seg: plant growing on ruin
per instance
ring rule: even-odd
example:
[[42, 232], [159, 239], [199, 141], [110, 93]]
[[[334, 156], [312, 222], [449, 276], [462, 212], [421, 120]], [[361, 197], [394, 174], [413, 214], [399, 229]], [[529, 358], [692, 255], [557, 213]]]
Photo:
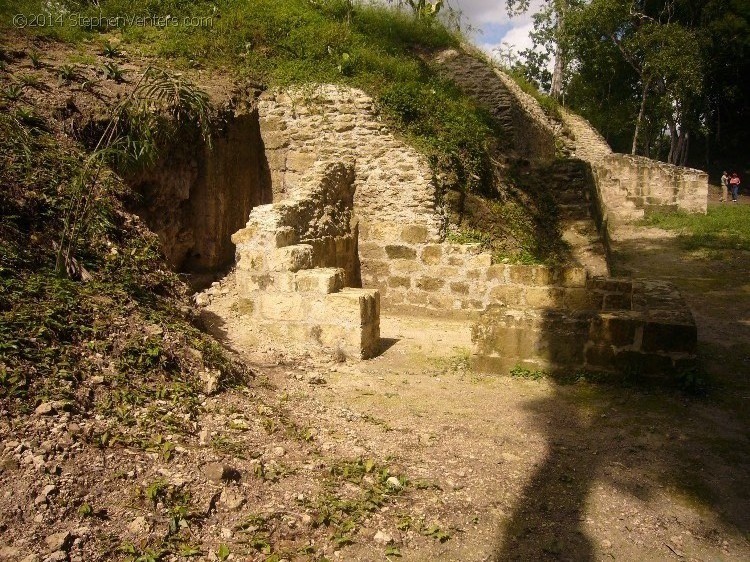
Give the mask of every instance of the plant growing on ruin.
[[76, 242], [89, 216], [92, 205], [97, 199], [109, 173], [107, 166], [113, 165], [122, 170], [143, 166], [154, 162], [164, 141], [175, 136], [181, 126], [196, 126], [204, 140], [210, 144], [210, 116], [211, 106], [207, 94], [177, 74], [149, 66], [142, 74], [129, 95], [113, 109], [105, 129], [74, 180], [74, 192], [57, 249], [56, 268], [59, 274], [66, 274], [73, 278], [86, 278], [87, 274], [74, 260]]

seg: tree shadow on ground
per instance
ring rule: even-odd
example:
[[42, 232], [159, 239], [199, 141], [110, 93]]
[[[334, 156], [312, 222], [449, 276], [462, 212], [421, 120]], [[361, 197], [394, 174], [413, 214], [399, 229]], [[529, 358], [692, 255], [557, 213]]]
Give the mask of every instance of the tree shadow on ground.
[[[636, 497], [639, 501], [639, 524], [650, 526], [652, 537], [669, 528], [690, 529], [697, 540], [717, 546], [718, 537], [747, 537], [750, 530], [750, 420], [745, 403], [750, 390], [750, 298], [744, 290], [727, 299], [727, 291], [748, 285], [750, 263], [741, 264], [735, 258], [720, 262], [682, 251], [676, 239], [627, 242], [617, 248], [620, 259], [638, 276], [666, 279], [676, 284], [693, 310], [699, 326], [701, 359], [711, 387], [707, 395], [693, 396], [678, 389], [583, 383], [570, 384], [564, 377], [554, 376], [553, 395], [527, 404], [534, 430], [543, 436], [549, 446], [545, 458], [535, 467], [511, 515], [499, 533], [491, 560], [568, 560], [583, 561], [599, 559], [608, 546], [594, 543], [589, 534], [596, 529], [596, 536], [638, 537], [631, 533], [633, 515], [622, 512], [616, 496]], [[667, 538], [657, 542], [653, 558], [672, 558], [681, 549]], [[562, 350], [554, 334], [548, 334], [547, 343], [551, 353]], [[600, 529], [601, 522], [613, 524], [616, 528]], [[642, 545], [634, 551], [643, 553]]]

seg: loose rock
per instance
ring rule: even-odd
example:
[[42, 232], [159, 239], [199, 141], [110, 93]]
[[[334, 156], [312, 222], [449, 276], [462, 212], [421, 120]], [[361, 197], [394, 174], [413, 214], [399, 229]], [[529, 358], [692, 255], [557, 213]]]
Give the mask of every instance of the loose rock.
[[219, 463], [211, 463], [204, 465], [203, 472], [207, 479], [217, 484], [219, 484], [225, 481], [234, 480], [238, 479], [239, 475], [238, 471], [230, 466]]
[[55, 551], [64, 551], [68, 549], [72, 543], [74, 537], [67, 530], [47, 536], [45, 542], [49, 549]]

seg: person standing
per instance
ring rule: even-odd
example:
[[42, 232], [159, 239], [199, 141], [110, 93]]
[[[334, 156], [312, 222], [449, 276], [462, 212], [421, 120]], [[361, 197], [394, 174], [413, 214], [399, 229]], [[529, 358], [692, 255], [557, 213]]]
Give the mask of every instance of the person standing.
[[729, 186], [730, 184], [732, 195], [732, 201], [737, 203], [738, 194], [739, 196], [740, 179], [737, 173], [733, 172], [731, 177], [729, 181]]
[[727, 202], [728, 198], [729, 188], [729, 176], [727, 171], [724, 171], [721, 177], [721, 187], [722, 191], [721, 202]]

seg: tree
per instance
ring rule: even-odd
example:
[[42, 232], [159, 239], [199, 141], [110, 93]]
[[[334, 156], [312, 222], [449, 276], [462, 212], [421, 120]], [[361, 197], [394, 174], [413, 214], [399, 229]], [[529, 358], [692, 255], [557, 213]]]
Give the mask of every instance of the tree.
[[698, 121], [694, 112], [699, 109], [703, 77], [702, 34], [674, 20], [674, 0], [658, 2], [632, 2], [628, 0], [592, 0], [568, 16], [569, 51], [575, 55], [580, 66], [585, 66], [590, 59], [598, 59], [604, 54], [611, 56], [612, 46], [632, 71], [630, 88], [638, 92], [639, 108], [635, 120], [630, 153], [638, 153], [641, 130], [648, 110], [652, 112], [651, 118], [659, 117], [668, 128], [671, 140], [667, 161], [683, 165], [686, 160], [691, 127]]
[[[549, 91], [550, 95], [557, 99], [562, 97], [566, 69], [568, 61], [567, 57], [565, 20], [567, 12], [579, 0], [545, 0], [539, 12], [534, 15], [534, 30], [532, 37], [535, 47], [542, 47], [547, 52], [541, 57], [547, 61], [550, 55], [554, 52], [554, 68], [552, 73]], [[506, 7], [509, 15], [519, 15], [527, 12], [530, 8], [530, 0], [506, 0]], [[538, 64], [540, 56], [534, 53], [535, 49], [524, 51], [526, 58], [535, 58]], [[528, 76], [541, 82], [541, 76]]]

